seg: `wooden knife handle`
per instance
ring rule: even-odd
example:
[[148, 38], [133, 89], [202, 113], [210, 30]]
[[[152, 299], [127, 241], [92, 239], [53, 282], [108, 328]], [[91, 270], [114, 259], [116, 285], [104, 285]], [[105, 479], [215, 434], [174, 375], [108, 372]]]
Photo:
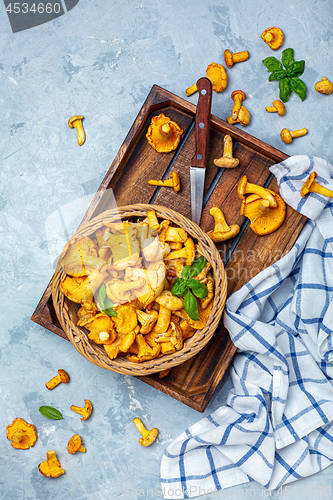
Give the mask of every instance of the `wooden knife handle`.
[[211, 110], [212, 90], [212, 85], [209, 79], [204, 77], [197, 80], [197, 87], [199, 92], [199, 96], [195, 120], [195, 136], [196, 150], [190, 166], [201, 167], [206, 167], [206, 160], [209, 136], [209, 127]]

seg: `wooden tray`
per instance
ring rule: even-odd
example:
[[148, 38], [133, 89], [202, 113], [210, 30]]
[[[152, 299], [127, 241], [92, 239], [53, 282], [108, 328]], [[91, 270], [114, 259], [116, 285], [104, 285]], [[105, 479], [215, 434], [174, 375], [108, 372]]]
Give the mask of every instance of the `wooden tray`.
[[[195, 151], [194, 132], [194, 122], [196, 106], [158, 86], [154, 85], [86, 213], [81, 224], [85, 223], [110, 207], [110, 189], [112, 188], [118, 206], [140, 203], [154, 203], [171, 208], [191, 219], [189, 167]], [[213, 228], [213, 220], [208, 210], [213, 206], [221, 207], [228, 223], [238, 223], [242, 229], [237, 237], [224, 243], [219, 243], [218, 248], [225, 263], [228, 282], [228, 295], [239, 288], [256, 274], [279, 259], [291, 249], [305, 222], [306, 218], [288, 206], [286, 220], [280, 229], [270, 235], [257, 237], [249, 227], [247, 219], [240, 215], [240, 201], [236, 192], [238, 180], [245, 174], [250, 182], [277, 190], [276, 180], [268, 170], [271, 165], [286, 159], [287, 155], [255, 138], [244, 131], [212, 115], [210, 126], [209, 151], [206, 173], [204, 208], [200, 226], [205, 232]], [[172, 369], [166, 378], [153, 375], [138, 378], [200, 412], [204, 411], [232, 360], [236, 350], [222, 322], [211, 340], [195, 357]], [[168, 154], [158, 154], [147, 142], [145, 135], [152, 117], [162, 112], [177, 122], [184, 130], [182, 141], [176, 151]], [[35, 322], [62, 337], [67, 338], [56, 317], [51, 297], [51, 280], [31, 318]], [[221, 169], [214, 165], [213, 159], [223, 155], [223, 139], [225, 134], [230, 134], [234, 142], [234, 155], [241, 161], [237, 168], [225, 170], [220, 178]], [[177, 170], [181, 179], [181, 191], [177, 194], [170, 188], [158, 188], [148, 185], [147, 180], [167, 178], [171, 170]]]

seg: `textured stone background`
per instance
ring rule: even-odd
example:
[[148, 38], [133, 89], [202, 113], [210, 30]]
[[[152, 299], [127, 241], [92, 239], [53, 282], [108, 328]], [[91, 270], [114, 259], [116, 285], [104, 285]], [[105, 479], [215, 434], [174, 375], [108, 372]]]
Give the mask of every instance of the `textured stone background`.
[[[59, 18], [31, 29], [13, 33], [3, 3], [0, 4], [0, 99], [1, 103], [0, 178], [0, 357], [0, 498], [8, 500], [99, 500], [148, 497], [151, 488], [157, 498], [160, 494], [159, 470], [162, 453], [168, 444], [186, 428], [200, 419], [202, 415], [136, 379], [106, 371], [91, 364], [77, 353], [71, 344], [32, 322], [30, 318], [53, 273], [53, 261], [57, 254], [57, 242], [66, 236], [60, 234], [55, 222], [60, 212], [73, 232], [101, 182], [153, 84], [157, 84], [185, 99], [185, 89], [203, 75], [209, 62], [223, 63], [223, 50], [229, 47], [233, 53], [245, 49], [250, 51], [250, 61], [236, 65], [228, 73], [228, 91], [213, 95], [212, 113], [223, 119], [230, 115], [230, 92], [238, 87], [247, 93], [246, 105], [252, 114], [252, 121], [245, 131], [290, 155], [309, 154], [333, 161], [332, 124], [333, 95], [323, 96], [314, 91], [313, 85], [324, 76], [333, 79], [332, 24], [333, 5], [330, 1], [288, 0], [257, 0], [232, 2], [224, 0], [81, 0], [74, 8]], [[302, 78], [309, 91], [304, 103], [292, 93], [284, 120], [264, 110], [277, 96], [277, 82], [268, 83], [268, 74], [260, 61], [271, 54], [279, 58], [286, 47], [295, 48], [295, 60], [305, 59], [306, 65]], [[25, 451], [14, 450], [6, 438], [6, 425], [19, 416], [35, 424], [39, 439], [33, 449]], [[43, 478], [36, 466], [44, 460], [48, 449], [55, 449], [66, 474], [56, 480]], [[312, 489], [333, 484], [333, 470], [331, 466], [321, 474], [296, 482], [301, 498], [310, 498]], [[159, 427], [160, 435], [155, 445], [144, 450], [137, 442], [139, 435], [131, 422], [134, 416], [141, 417], [148, 427]], [[261, 31], [275, 24], [286, 33], [282, 49], [273, 53], [260, 38]], [[77, 147], [76, 133], [67, 126], [68, 118], [75, 114], [83, 114], [87, 140], [83, 147]], [[49, 393], [43, 384], [61, 367], [69, 371], [72, 382]], [[262, 486], [249, 484], [225, 491], [223, 498], [241, 498], [252, 492], [257, 498], [262, 496]], [[208, 414], [225, 402], [231, 383], [227, 374], [204, 414]], [[88, 453], [70, 456], [65, 449], [69, 437], [76, 432], [82, 435]], [[293, 129], [307, 127], [310, 133], [286, 146], [278, 136], [283, 126]], [[86, 423], [68, 409], [71, 404], [81, 405], [86, 397], [95, 405], [93, 415]], [[37, 412], [40, 405], [56, 406], [63, 413], [64, 420], [51, 422]], [[286, 499], [291, 494], [284, 489], [281, 495], [271, 494], [272, 498]], [[218, 495], [205, 495], [205, 499], [214, 499]], [[196, 104], [197, 95], [187, 98]]]

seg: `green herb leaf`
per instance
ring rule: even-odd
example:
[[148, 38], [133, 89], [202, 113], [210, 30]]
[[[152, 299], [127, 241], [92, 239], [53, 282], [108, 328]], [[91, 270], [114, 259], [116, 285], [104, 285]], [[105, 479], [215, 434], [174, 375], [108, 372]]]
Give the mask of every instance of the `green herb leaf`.
[[177, 278], [174, 282], [171, 289], [171, 293], [176, 296], [181, 297], [188, 291], [187, 284], [187, 280], [185, 280], [181, 278]]
[[56, 409], [50, 406], [41, 406], [39, 409], [40, 413], [44, 416], [50, 419], [57, 420], [63, 419], [63, 417], [61, 413]]
[[288, 78], [285, 78], [279, 81], [280, 98], [284, 103], [288, 101], [291, 91], [290, 83]]
[[303, 60], [299, 61], [297, 61], [291, 64], [288, 68], [288, 75], [290, 78], [293, 77], [298, 77], [302, 75], [304, 71], [305, 67], [305, 61]]
[[273, 72], [277, 71], [282, 69], [282, 65], [280, 61], [278, 61], [275, 57], [271, 56], [262, 60], [262, 63], [267, 67], [268, 71]]
[[199, 274], [203, 269], [206, 263], [206, 261], [205, 257], [201, 256], [199, 258], [194, 261], [191, 267], [189, 275], [190, 278]]
[[186, 279], [190, 276], [189, 275], [191, 268], [191, 266], [186, 265], [182, 270], [181, 276], [182, 274], [182, 278]]
[[301, 80], [297, 77], [294, 77], [289, 79], [290, 85], [291, 90], [295, 93], [300, 97], [302, 101], [306, 98], [306, 87], [303, 81]]
[[195, 288], [192, 288], [193, 294], [197, 297], [202, 299], [207, 297], [208, 291], [206, 285], [199, 283], [200, 286]]
[[285, 70], [280, 70], [273, 72], [269, 77], [269, 81], [279, 80], [285, 78], [287, 75], [287, 71]]
[[282, 63], [286, 69], [289, 69], [289, 66], [296, 61], [294, 61], [294, 49], [290, 48], [286, 48], [288, 49], [283, 50], [282, 55]]
[[184, 308], [185, 310], [189, 316], [193, 321], [197, 321], [199, 320], [198, 307], [196, 299], [189, 289], [184, 298]]
[[102, 309], [104, 307], [104, 303], [106, 296], [106, 290], [105, 283], [103, 283], [100, 288], [99, 290], [98, 297], [98, 302]]
[[113, 308], [113, 303], [110, 298], [106, 295], [104, 302], [104, 307], [103, 305], [102, 312], [103, 312], [109, 316], [116, 317], [117, 317], [117, 313]]

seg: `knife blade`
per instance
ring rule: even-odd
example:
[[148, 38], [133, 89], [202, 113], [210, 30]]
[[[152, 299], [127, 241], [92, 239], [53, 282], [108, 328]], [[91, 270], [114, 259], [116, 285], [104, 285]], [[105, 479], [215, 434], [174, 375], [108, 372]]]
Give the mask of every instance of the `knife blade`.
[[212, 84], [208, 78], [204, 77], [197, 80], [197, 87], [199, 92], [199, 96], [195, 120], [195, 138], [196, 150], [191, 162], [190, 171], [191, 214], [192, 221], [199, 225], [202, 211], [206, 164], [207, 151], [209, 136], [209, 129], [212, 94]]

